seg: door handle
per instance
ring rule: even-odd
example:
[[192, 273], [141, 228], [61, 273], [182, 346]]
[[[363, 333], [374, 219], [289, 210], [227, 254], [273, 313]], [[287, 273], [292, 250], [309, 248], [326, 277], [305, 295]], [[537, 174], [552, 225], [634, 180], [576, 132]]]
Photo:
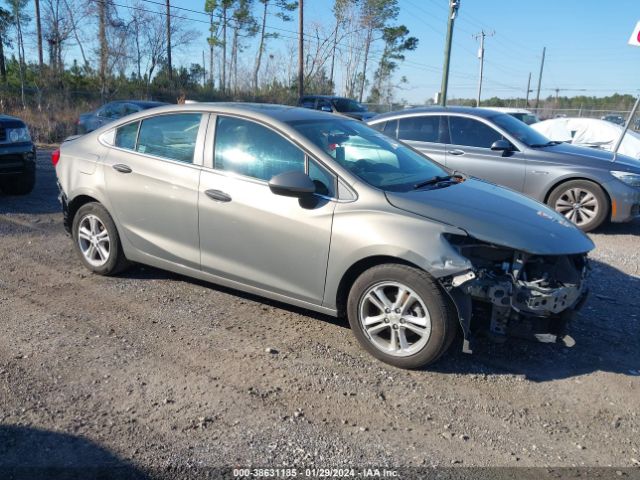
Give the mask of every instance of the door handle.
[[461, 156], [459, 155], [463, 155], [466, 153], [462, 150], [456, 149], [452, 150], [448, 150], [447, 153], [452, 155]]
[[112, 168], [121, 173], [132, 173], [132, 169], [128, 166], [123, 164], [115, 164]]
[[210, 198], [216, 201], [221, 202], [229, 202], [233, 199], [227, 194], [219, 190], [209, 189], [211, 190], [206, 190], [204, 193]]

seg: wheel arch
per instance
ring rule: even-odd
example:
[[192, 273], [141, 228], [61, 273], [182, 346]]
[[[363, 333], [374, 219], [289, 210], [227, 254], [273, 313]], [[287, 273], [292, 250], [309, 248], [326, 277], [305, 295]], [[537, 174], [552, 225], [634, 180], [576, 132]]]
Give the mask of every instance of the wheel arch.
[[414, 263], [400, 258], [387, 255], [372, 255], [358, 260], [347, 269], [342, 276], [339, 282], [336, 294], [336, 305], [339, 318], [346, 316], [347, 301], [351, 287], [358, 277], [365, 271], [378, 265], [387, 264], [397, 264], [410, 266], [421, 270], [425, 270]]
[[68, 208], [67, 221], [69, 226], [73, 225], [73, 221], [76, 214], [79, 209], [83, 206], [89, 203], [98, 203], [104, 206], [98, 199], [90, 195], [86, 194], [80, 194], [75, 197], [69, 201], [67, 208]]
[[596, 179], [584, 176], [573, 176], [569, 177], [566, 177], [556, 181], [548, 187], [545, 193], [544, 198], [544, 202], [546, 205], [548, 201], [551, 194], [556, 188], [565, 183], [572, 181], [584, 181], [588, 182], [593, 183], [599, 187], [605, 194], [609, 202], [609, 210], [611, 207], [611, 197], [609, 193], [605, 187]]

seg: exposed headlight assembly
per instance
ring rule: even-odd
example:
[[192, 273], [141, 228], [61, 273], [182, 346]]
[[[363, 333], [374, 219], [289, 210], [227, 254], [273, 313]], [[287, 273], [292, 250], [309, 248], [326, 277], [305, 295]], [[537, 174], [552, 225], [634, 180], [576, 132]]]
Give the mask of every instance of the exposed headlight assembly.
[[616, 178], [621, 181], [628, 185], [636, 187], [640, 187], [640, 174], [633, 173], [621, 171], [611, 171], [610, 173]]
[[31, 141], [30, 133], [27, 127], [23, 127], [19, 128], [6, 128], [6, 136], [7, 140], [11, 143], [27, 142]]

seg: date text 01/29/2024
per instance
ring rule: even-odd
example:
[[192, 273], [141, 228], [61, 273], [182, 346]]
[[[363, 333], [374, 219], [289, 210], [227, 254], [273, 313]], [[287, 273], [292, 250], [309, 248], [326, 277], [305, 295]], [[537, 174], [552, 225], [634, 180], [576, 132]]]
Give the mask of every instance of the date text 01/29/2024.
[[351, 468], [307, 468], [303, 469], [291, 468], [238, 468], [233, 470], [233, 477], [262, 478], [293, 478], [297, 477], [310, 478], [351, 478], [355, 477], [366, 478], [393, 478], [398, 477], [398, 472], [395, 470], [372, 468], [355, 469]]

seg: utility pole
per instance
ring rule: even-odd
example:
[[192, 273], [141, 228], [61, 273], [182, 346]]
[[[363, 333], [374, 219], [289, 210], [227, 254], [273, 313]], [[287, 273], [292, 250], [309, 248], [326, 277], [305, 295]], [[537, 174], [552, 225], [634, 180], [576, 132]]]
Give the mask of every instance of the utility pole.
[[40, 8], [40, 4], [39, 0], [35, 0], [35, 8], [36, 24], [37, 40], [38, 56], [39, 66], [40, 72], [42, 72], [43, 64], [43, 53], [42, 36], [41, 21]]
[[480, 47], [478, 53], [478, 57], [480, 60], [479, 81], [478, 86], [478, 90], [476, 103], [476, 107], [480, 107], [482, 85], [483, 75], [484, 53], [484, 41], [486, 36], [492, 36], [496, 33], [494, 31], [487, 33], [482, 29], [481, 32], [472, 36], [476, 39], [480, 38]]
[[303, 0], [299, 0], [299, 25], [298, 48], [298, 97], [302, 97], [304, 92], [304, 62], [304, 51], [303, 53], [304, 46], [304, 42], [303, 38], [304, 32], [303, 28], [304, 18], [304, 4]]
[[172, 88], [173, 84], [172, 59], [171, 56], [171, 37], [170, 14], [171, 16], [170, 7], [170, 0], [166, 0], [166, 19], [167, 51], [167, 58], [168, 74], [169, 78], [170, 88]]
[[536, 99], [535, 104], [535, 108], [537, 109], [539, 105], [539, 99], [541, 86], [541, 82], [543, 71], [544, 63], [545, 59], [546, 47], [543, 48], [541, 63], [538, 82], [537, 89]]
[[533, 91], [530, 89], [531, 81], [531, 72], [529, 72], [527, 87], [526, 92], [526, 105], [524, 106], [528, 107], [529, 105], [528, 100], [529, 102], [529, 94]]
[[106, 7], [105, 0], [103, 0], [98, 2], [99, 32], [100, 54], [100, 66], [99, 71], [101, 90], [101, 99], [104, 104], [106, 94], [106, 80], [108, 56], [108, 48], [106, 36]]
[[450, 58], [454, 23], [454, 21], [460, 6], [460, 0], [450, 0], [449, 5], [449, 15], [447, 33], [445, 44], [444, 61], [442, 83], [441, 87], [440, 104], [445, 107], [446, 105]]

